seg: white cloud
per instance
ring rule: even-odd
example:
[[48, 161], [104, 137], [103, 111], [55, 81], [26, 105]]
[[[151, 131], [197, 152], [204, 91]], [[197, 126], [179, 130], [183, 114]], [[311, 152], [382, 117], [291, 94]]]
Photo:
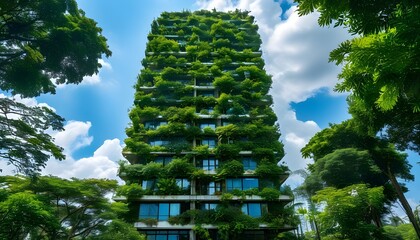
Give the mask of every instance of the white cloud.
[[[314, 121], [298, 121], [295, 113], [290, 107], [290, 102], [301, 102], [313, 96], [322, 89], [328, 89], [330, 93], [337, 80], [336, 76], [340, 69], [328, 61], [329, 52], [338, 46], [338, 44], [348, 38], [347, 32], [341, 28], [319, 28], [317, 21], [319, 14], [315, 13], [303, 17], [299, 17], [296, 11], [296, 7], [291, 7], [284, 15], [288, 19], [283, 21], [279, 18], [283, 13], [279, 2], [267, 0], [241, 0], [237, 1], [223, 0], [199, 0], [195, 3], [201, 8], [209, 10], [215, 8], [220, 11], [228, 11], [236, 8], [249, 11], [255, 18], [262, 41], [263, 57], [266, 63], [265, 68], [273, 77], [273, 85], [270, 93], [274, 100], [274, 110], [278, 118], [282, 135], [281, 139], [285, 146], [286, 155], [283, 159], [292, 171], [305, 168], [310, 159], [302, 159], [300, 150], [320, 128]], [[291, 178], [291, 181], [301, 181], [301, 177]]]
[[[71, 155], [67, 155], [66, 159], [62, 161], [58, 161], [54, 159], [49, 160], [47, 166], [42, 172], [45, 175], [51, 174], [63, 178], [69, 178], [73, 177], [80, 178], [98, 178], [115, 179], [121, 181], [117, 176], [118, 168], [118, 161], [123, 158], [122, 153], [122, 147], [119, 139], [114, 139], [110, 140], [105, 140], [103, 144], [95, 151], [93, 156], [79, 159], [74, 159]], [[75, 138], [75, 141], [77, 142], [80, 138]], [[77, 143], [73, 143], [69, 145], [78, 145]]]
[[103, 69], [112, 70], [112, 67], [110, 63], [105, 61], [106, 60], [100, 59], [99, 58], [98, 63], [101, 64]]
[[[122, 147], [119, 139], [115, 139], [109, 140], [105, 140], [103, 144], [94, 152], [93, 156], [79, 159], [74, 159], [72, 154], [74, 151], [91, 144], [93, 137], [89, 135], [89, 130], [92, 126], [90, 122], [70, 121], [64, 126], [64, 131], [60, 132], [54, 132], [51, 134], [55, 139], [55, 143], [63, 148], [66, 155], [66, 159], [62, 161], [57, 160], [52, 158], [47, 162], [47, 166], [42, 171], [42, 175], [52, 175], [64, 178], [70, 178], [74, 177], [79, 178], [100, 178], [115, 179], [121, 181], [117, 176], [118, 166], [118, 161], [123, 158], [122, 153]], [[15, 174], [15, 167], [8, 165], [6, 161], [2, 160], [0, 162], [0, 169], [3, 170], [2, 175], [11, 175]]]
[[99, 84], [101, 81], [101, 79], [98, 74], [94, 74], [91, 76], [86, 76], [84, 77], [82, 83], [81, 81], [81, 85], [92, 85]]
[[53, 133], [52, 135], [55, 140], [55, 143], [63, 148], [65, 154], [70, 154], [74, 151], [79, 149], [82, 147], [90, 145], [93, 140], [93, 136], [89, 136], [88, 132], [91, 126], [92, 126], [90, 122], [70, 121], [64, 126], [64, 131]]
[[97, 149], [94, 153], [94, 157], [107, 157], [111, 160], [115, 162], [117, 162], [122, 159], [124, 158], [122, 154], [122, 148], [119, 139], [113, 139], [111, 140], [105, 140], [102, 146]]
[[90, 122], [70, 121], [65, 125], [64, 131], [53, 134], [56, 144], [64, 148], [64, 152], [66, 155], [66, 159], [62, 161], [58, 161], [54, 159], [49, 160], [45, 169], [41, 172], [46, 175], [54, 175], [63, 178], [69, 178], [73, 177], [80, 178], [100, 178], [115, 179], [121, 181], [117, 176], [118, 166], [118, 161], [123, 158], [122, 153], [122, 147], [119, 139], [105, 140], [103, 144], [94, 152], [93, 156], [79, 159], [75, 159], [72, 155], [74, 151], [86, 146], [89, 146], [93, 140], [93, 137], [89, 135], [89, 130], [92, 125]]

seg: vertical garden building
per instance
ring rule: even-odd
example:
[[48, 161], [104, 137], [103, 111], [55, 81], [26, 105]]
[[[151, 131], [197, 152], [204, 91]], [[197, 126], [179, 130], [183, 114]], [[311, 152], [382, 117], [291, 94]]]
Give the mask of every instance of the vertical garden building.
[[132, 122], [127, 129], [126, 147], [123, 153], [130, 163], [122, 164], [118, 175], [127, 182], [116, 199], [128, 201], [136, 228], [150, 239], [274, 239], [279, 233], [293, 229], [296, 222], [291, 209], [285, 205], [292, 200], [290, 191], [280, 186], [287, 177], [287, 166], [277, 165], [284, 154], [282, 145], [279, 141], [279, 130], [275, 123], [276, 117], [271, 108], [272, 99], [268, 92], [271, 85], [271, 78], [265, 71], [260, 48], [261, 42], [253, 17], [246, 12], [238, 11], [226, 13], [211, 11], [164, 13], [152, 23], [146, 50], [146, 55], [142, 62], [143, 68], [138, 76], [134, 104], [129, 114]]

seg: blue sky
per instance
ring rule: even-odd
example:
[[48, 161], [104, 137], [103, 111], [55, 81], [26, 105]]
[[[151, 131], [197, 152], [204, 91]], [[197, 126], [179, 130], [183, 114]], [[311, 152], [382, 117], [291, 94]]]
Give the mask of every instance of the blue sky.
[[[278, 117], [286, 153], [284, 160], [292, 170], [303, 169], [310, 160], [301, 158], [299, 151], [316, 132], [328, 126], [328, 123], [338, 123], [348, 118], [345, 95], [334, 93], [332, 89], [336, 81], [340, 68], [328, 62], [328, 53], [349, 36], [345, 30], [340, 28], [320, 28], [317, 24], [317, 13], [302, 17], [298, 17], [290, 0], [238, 0], [234, 1], [220, 0], [157, 0], [149, 1], [127, 0], [123, 1], [101, 0], [77, 0], [80, 8], [84, 10], [87, 16], [96, 20], [101, 28], [113, 53], [112, 57], [103, 60], [103, 66], [98, 75], [86, 78], [83, 84], [60, 86], [55, 95], [44, 95], [35, 99], [23, 100], [30, 104], [46, 103], [67, 120], [66, 131], [59, 133], [52, 133], [57, 143], [64, 147], [67, 159], [61, 163], [51, 159], [44, 173], [66, 177], [97, 177], [116, 178], [117, 162], [122, 158], [121, 151], [125, 137], [125, 127], [129, 124], [128, 111], [132, 105], [134, 93], [133, 86], [141, 67], [140, 61], [144, 56], [145, 45], [152, 20], [158, 17], [162, 11], [175, 11], [205, 9], [229, 10], [237, 8], [250, 10], [255, 17], [263, 43], [262, 48], [267, 70], [273, 77], [273, 86], [271, 91], [274, 101], [274, 110]], [[411, 191], [406, 195], [412, 203], [418, 205], [420, 201], [420, 194], [414, 182], [407, 185]], [[412, 153], [410, 159], [413, 166], [413, 174], [420, 179], [420, 165], [415, 163], [420, 157]], [[295, 176], [288, 181], [293, 185], [298, 180]], [[11, 168], [0, 166], [10, 171]]]

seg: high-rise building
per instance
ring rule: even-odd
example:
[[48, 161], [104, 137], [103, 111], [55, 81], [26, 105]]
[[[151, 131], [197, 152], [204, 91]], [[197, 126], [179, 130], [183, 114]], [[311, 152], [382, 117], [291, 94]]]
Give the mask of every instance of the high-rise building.
[[271, 108], [272, 98], [268, 93], [272, 81], [265, 71], [260, 49], [261, 41], [253, 17], [240, 10], [227, 13], [205, 10], [194, 12], [165, 12], [152, 23], [142, 69], [137, 81], [134, 105], [129, 114], [132, 123], [126, 130], [128, 136], [124, 153], [129, 162], [120, 166], [119, 176], [128, 183], [122, 190], [124, 197], [115, 199], [128, 201], [137, 228], [151, 240], [196, 239], [274, 239], [279, 233], [293, 229], [296, 221], [292, 210], [286, 206], [292, 199], [290, 190], [280, 186], [288, 176], [288, 167], [278, 164], [284, 154], [275, 114]]

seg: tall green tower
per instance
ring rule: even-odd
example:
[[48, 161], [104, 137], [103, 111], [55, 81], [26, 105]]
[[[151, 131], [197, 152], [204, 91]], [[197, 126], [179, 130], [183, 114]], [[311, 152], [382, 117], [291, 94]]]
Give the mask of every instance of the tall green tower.
[[286, 206], [292, 199], [290, 191], [280, 186], [288, 176], [288, 167], [277, 164], [284, 155], [283, 146], [279, 139], [279, 130], [275, 122], [277, 118], [271, 108], [272, 98], [268, 93], [272, 81], [265, 71], [260, 49], [261, 41], [253, 17], [246, 12], [238, 11], [228, 13], [209, 11], [163, 13], [152, 24], [142, 68], [137, 80], [134, 105], [129, 114], [132, 124], [127, 128], [124, 153], [130, 164], [121, 164], [119, 175], [127, 184], [123, 191], [125, 196], [115, 198], [129, 202], [136, 228], [151, 240], [191, 239], [274, 239], [279, 233], [293, 229], [296, 222], [291, 210]]

